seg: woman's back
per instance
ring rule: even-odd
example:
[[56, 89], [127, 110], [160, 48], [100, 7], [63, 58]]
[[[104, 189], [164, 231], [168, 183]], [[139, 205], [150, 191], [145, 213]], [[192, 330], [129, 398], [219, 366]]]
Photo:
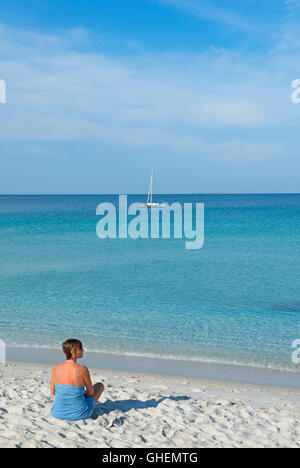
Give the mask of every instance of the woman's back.
[[66, 360], [65, 362], [56, 365], [54, 369], [54, 374], [55, 382], [60, 384], [69, 385], [84, 386], [84, 379], [83, 374], [84, 367], [70, 360]]
[[94, 397], [84, 395], [84, 377], [80, 367], [77, 363], [68, 360], [61, 364], [56, 365], [53, 371], [51, 383], [55, 385], [55, 400], [51, 412], [52, 416], [60, 419], [71, 420], [76, 420], [89, 418], [93, 412], [94, 404]]
[[[97, 402], [104, 390], [104, 385], [101, 383], [92, 384], [91, 378], [88, 370], [86, 366], [79, 366], [76, 360], [83, 357], [84, 350], [81, 341], [77, 339], [68, 339], [61, 346], [66, 357], [66, 361], [55, 366], [52, 373], [50, 388], [51, 395], [55, 395], [55, 400], [50, 413], [55, 417], [61, 419], [72, 420], [76, 420], [89, 418], [92, 414], [95, 403]], [[85, 387], [87, 391], [85, 395]]]

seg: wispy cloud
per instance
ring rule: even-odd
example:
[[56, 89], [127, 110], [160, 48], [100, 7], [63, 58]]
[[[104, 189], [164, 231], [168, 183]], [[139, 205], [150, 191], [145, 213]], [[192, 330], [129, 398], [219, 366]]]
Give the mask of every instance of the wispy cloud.
[[245, 21], [242, 17], [235, 12], [229, 10], [221, 7], [215, 3], [211, 1], [204, 0], [200, 1], [190, 0], [156, 0], [161, 3], [180, 10], [184, 12], [200, 18], [210, 21], [225, 23], [236, 28], [241, 29], [247, 29], [251, 28], [251, 25]]
[[290, 17], [294, 17], [300, 14], [300, 0], [284, 0], [286, 7]]
[[[5, 118], [0, 127], [1, 139], [40, 141], [74, 141], [93, 140], [139, 148], [159, 147], [181, 152], [195, 152], [212, 157], [224, 157], [249, 160], [276, 157], [281, 153], [280, 144], [274, 143], [274, 135], [261, 136], [262, 129], [289, 125], [294, 119], [296, 108], [290, 105], [288, 77], [293, 65], [292, 60], [283, 74], [279, 55], [270, 55], [249, 60], [238, 54], [215, 50], [201, 54], [148, 54], [141, 52], [139, 56], [118, 57], [100, 53], [78, 52], [78, 42], [89, 41], [89, 31], [67, 31], [54, 35], [45, 35], [34, 32], [16, 30], [4, 25], [0, 27], [0, 76], [6, 80], [8, 88], [8, 102], [5, 109]], [[258, 135], [256, 143], [248, 143]], [[243, 151], [243, 141], [247, 150]]]
[[[262, 22], [259, 12], [254, 18], [247, 14], [247, 10], [243, 13], [238, 11], [236, 1], [233, 5], [231, 1], [195, 0], [153, 0], [165, 5], [179, 10], [185, 13], [209, 22], [213, 22], [230, 27], [232, 29], [245, 31], [251, 33], [255, 32], [256, 33], [266, 34], [267, 29], [270, 34], [275, 35], [274, 28], [269, 30], [267, 19], [265, 14]], [[257, 9], [264, 9], [264, 14], [269, 10], [263, 6], [264, 0], [262, 0], [257, 4]]]

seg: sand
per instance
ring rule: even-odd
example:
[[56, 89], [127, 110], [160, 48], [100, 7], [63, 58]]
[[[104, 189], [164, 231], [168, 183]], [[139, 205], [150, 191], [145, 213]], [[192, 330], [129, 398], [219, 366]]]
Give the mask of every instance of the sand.
[[54, 397], [50, 395], [49, 386], [52, 369], [52, 365], [12, 362], [0, 365], [0, 447], [25, 447], [48, 448], [52, 447], [107, 448], [133, 447], [156, 448], [246, 447], [300, 447], [300, 390], [251, 385], [120, 371], [95, 369], [89, 369], [93, 382], [101, 381], [105, 386], [105, 391], [96, 407], [92, 418], [84, 421], [69, 422], [57, 420], [50, 415], [50, 411]]

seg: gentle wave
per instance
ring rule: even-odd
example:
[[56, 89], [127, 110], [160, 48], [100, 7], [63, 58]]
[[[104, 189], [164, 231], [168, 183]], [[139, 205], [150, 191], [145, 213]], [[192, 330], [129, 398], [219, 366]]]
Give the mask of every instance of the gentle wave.
[[[202, 358], [194, 358], [189, 356], [169, 355], [164, 355], [152, 353], [124, 352], [102, 350], [96, 349], [92, 349], [85, 347], [86, 352], [94, 353], [103, 355], [114, 356], [152, 359], [167, 360], [185, 362], [190, 362], [202, 364], [224, 365], [250, 368], [285, 372], [300, 373], [300, 369], [298, 370], [289, 367], [277, 366], [269, 364], [262, 364], [255, 362], [249, 362], [234, 360]], [[56, 346], [37, 345], [21, 344], [13, 343], [7, 347], [10, 348], [40, 349], [42, 349], [61, 351], [61, 348]]]

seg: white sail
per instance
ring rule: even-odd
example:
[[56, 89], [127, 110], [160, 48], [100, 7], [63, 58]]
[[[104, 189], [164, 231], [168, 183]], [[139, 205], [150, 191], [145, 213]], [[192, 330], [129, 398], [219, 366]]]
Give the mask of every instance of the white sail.
[[157, 203], [154, 203], [152, 200], [153, 188], [153, 182], [154, 166], [152, 166], [152, 170], [150, 180], [149, 189], [148, 194], [147, 201], [143, 206], [147, 208], [155, 208], [164, 207], [165, 205]]
[[147, 204], [150, 203], [152, 203], [152, 193], [153, 177], [154, 168], [152, 165], [152, 171], [150, 180], [149, 189], [148, 193]]

